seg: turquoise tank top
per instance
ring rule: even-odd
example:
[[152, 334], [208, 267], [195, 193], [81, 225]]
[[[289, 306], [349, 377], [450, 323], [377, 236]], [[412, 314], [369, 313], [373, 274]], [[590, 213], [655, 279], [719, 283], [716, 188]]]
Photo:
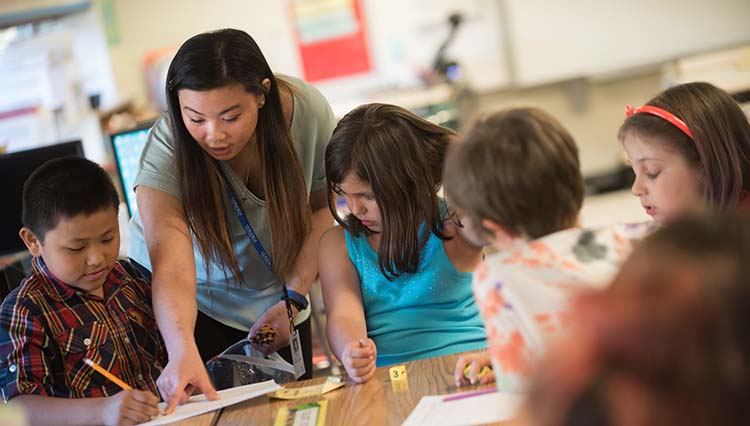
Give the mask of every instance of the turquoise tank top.
[[459, 272], [453, 265], [446, 253], [441, 239], [431, 234], [420, 256], [420, 264], [416, 273], [404, 273], [390, 282], [382, 273], [378, 266], [377, 252], [373, 250], [364, 234], [354, 235], [345, 230], [346, 243], [348, 254], [359, 275], [368, 335], [377, 345], [377, 367], [425, 358], [479, 349], [487, 347], [485, 330], [473, 297], [471, 284], [472, 273]]

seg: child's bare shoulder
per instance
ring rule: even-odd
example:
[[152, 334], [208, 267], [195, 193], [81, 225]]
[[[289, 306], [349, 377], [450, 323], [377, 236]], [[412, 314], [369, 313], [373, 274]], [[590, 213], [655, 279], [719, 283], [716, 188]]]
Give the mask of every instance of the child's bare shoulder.
[[346, 244], [345, 230], [340, 226], [334, 226], [324, 232], [319, 243], [319, 250], [323, 253], [338, 250], [345, 250]]

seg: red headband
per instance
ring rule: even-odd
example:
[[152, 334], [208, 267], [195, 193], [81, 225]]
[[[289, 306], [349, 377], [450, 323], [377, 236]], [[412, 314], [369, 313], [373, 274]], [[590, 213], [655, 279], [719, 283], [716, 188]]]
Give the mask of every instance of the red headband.
[[631, 106], [626, 106], [626, 117], [629, 117], [634, 114], [641, 113], [645, 113], [657, 116], [669, 122], [678, 128], [688, 136], [694, 140], [693, 136], [686, 123], [668, 111], [661, 108], [649, 105], [645, 105], [640, 107], [635, 108]]

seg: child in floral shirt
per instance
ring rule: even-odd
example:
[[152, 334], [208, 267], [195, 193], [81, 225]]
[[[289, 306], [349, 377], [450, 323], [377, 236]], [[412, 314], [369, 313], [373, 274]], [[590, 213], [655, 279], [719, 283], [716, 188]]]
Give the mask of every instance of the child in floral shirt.
[[[490, 243], [499, 252], [487, 257], [475, 272], [473, 283], [474, 294], [488, 333], [489, 353], [472, 354], [460, 357], [456, 369], [456, 385], [471, 381], [487, 382], [495, 378], [501, 391], [518, 391], [523, 389], [534, 360], [540, 356], [549, 340], [561, 334], [567, 325], [569, 299], [579, 290], [607, 285], [631, 250], [632, 242], [646, 234], [649, 225], [623, 225], [597, 229], [583, 229], [577, 224], [584, 193], [584, 182], [580, 171], [577, 147], [572, 137], [553, 117], [538, 109], [526, 108], [508, 110], [493, 114], [478, 122], [448, 156], [444, 176], [446, 196], [461, 214], [461, 221], [478, 239]], [[494, 371], [479, 378], [478, 373], [491, 359]], [[464, 374], [465, 365], [470, 365], [469, 375]]]

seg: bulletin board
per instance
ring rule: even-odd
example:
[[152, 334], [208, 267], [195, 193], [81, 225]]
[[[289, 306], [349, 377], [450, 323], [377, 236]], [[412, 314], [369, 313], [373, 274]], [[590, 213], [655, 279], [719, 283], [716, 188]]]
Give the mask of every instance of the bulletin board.
[[303, 70], [303, 79], [313, 83], [323, 80], [351, 76], [371, 71], [371, 62], [368, 42], [366, 33], [367, 27], [363, 14], [361, 0], [294, 0], [291, 4], [292, 20]]

